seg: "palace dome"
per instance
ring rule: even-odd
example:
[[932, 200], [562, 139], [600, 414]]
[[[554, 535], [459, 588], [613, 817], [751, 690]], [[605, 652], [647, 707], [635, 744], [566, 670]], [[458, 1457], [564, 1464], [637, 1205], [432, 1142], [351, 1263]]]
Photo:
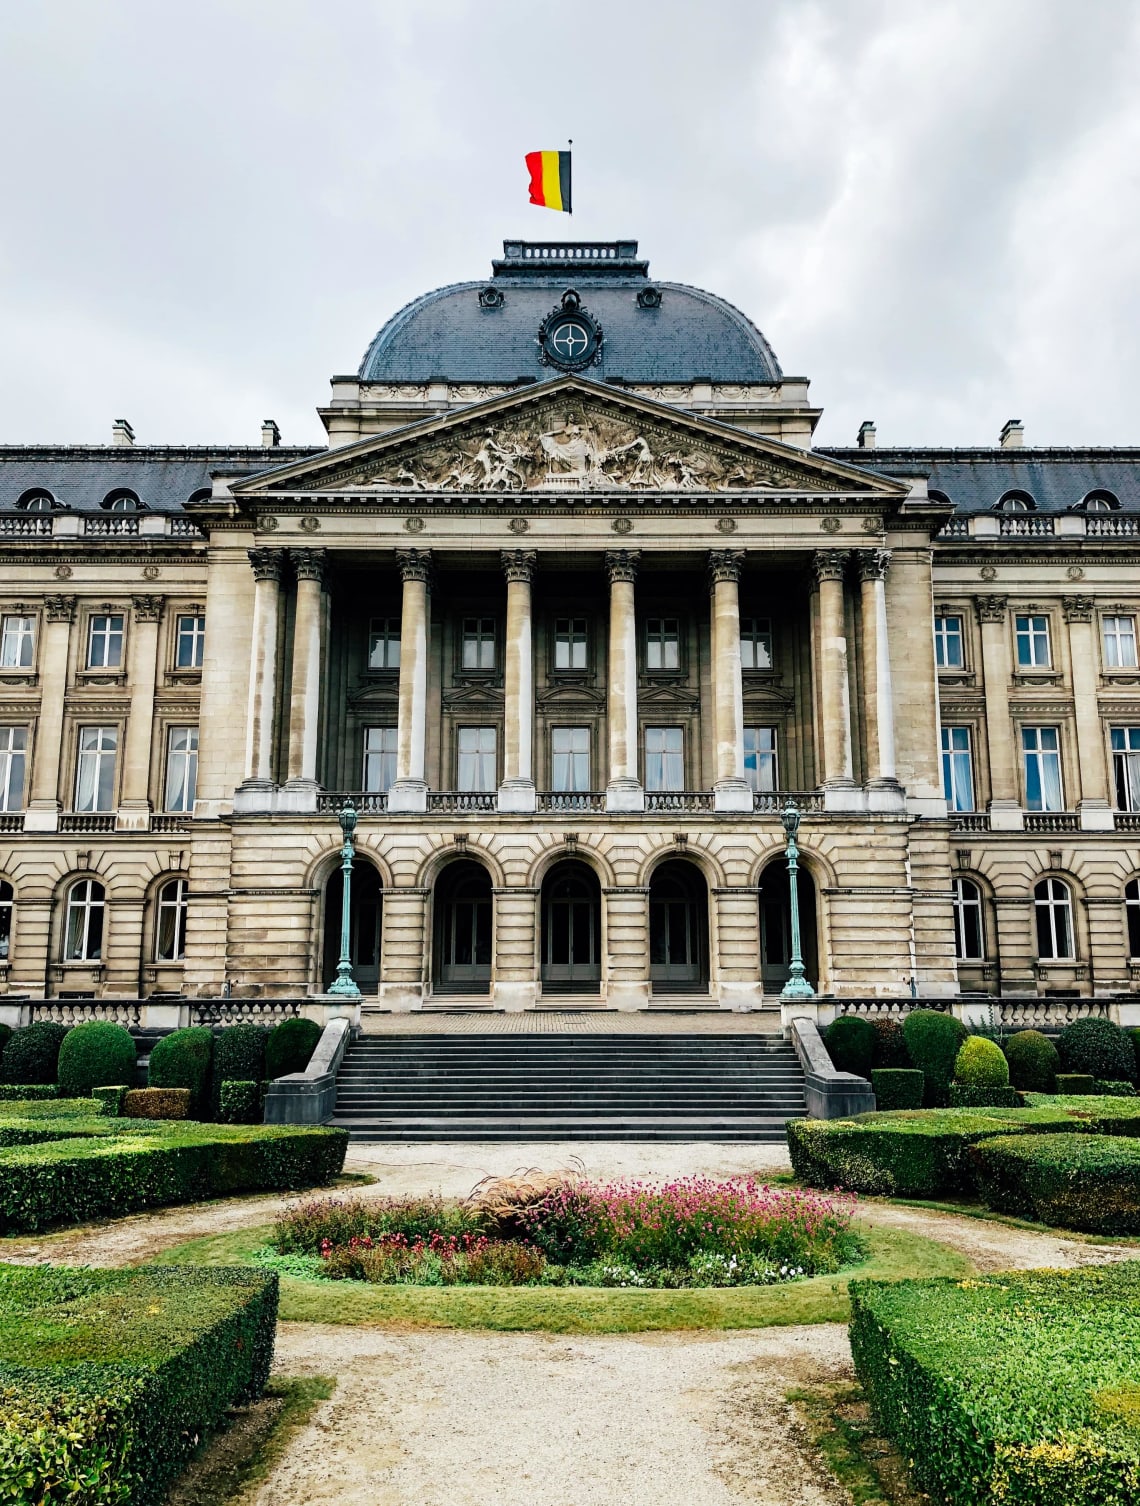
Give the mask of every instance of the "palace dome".
[[[649, 280], [647, 262], [638, 259], [636, 241], [601, 243], [532, 243], [509, 240], [488, 281], [458, 283], [435, 290], [412, 301], [385, 324], [370, 344], [357, 373], [360, 381], [387, 383], [502, 383], [550, 379], [576, 369], [593, 380], [642, 385], [702, 381], [725, 383], [773, 383], [782, 378], [778, 360], [764, 336], [748, 318], [725, 300], [692, 286]], [[574, 323], [592, 343], [582, 346], [590, 362], [575, 361], [572, 331], [567, 364], [551, 340], [558, 323]]]

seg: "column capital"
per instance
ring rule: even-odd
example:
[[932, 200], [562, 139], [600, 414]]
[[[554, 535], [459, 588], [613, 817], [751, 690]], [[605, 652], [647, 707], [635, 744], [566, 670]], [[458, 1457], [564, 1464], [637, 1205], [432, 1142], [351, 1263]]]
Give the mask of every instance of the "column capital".
[[745, 552], [739, 549], [715, 549], [708, 552], [707, 566], [710, 586], [714, 586], [719, 582], [739, 582]]
[[532, 582], [537, 569], [537, 552], [533, 550], [513, 549], [501, 551], [501, 562], [505, 577], [508, 582], [518, 582], [528, 584]]
[[432, 573], [432, 551], [410, 548], [396, 550], [396, 557], [402, 580], [406, 582], [418, 582], [430, 586]]
[[605, 551], [605, 568], [610, 585], [619, 582], [633, 583], [636, 578], [642, 551], [636, 549], [615, 549]]
[[825, 581], [842, 581], [851, 552], [843, 549], [832, 548], [816, 550], [813, 555], [812, 566], [816, 582], [821, 583]]
[[325, 580], [327, 565], [327, 550], [323, 548], [290, 549], [289, 554], [297, 580], [311, 580], [323, 584]]
[[1062, 598], [1063, 613], [1065, 621], [1069, 623], [1088, 623], [1092, 621], [1093, 613], [1093, 598], [1089, 596], [1071, 596], [1067, 595]]
[[49, 622], [65, 622], [70, 623], [74, 621], [77, 599], [76, 595], [69, 595], [49, 594], [44, 597], [46, 617]]
[[247, 550], [255, 581], [268, 580], [280, 581], [287, 551], [281, 548], [256, 547]]
[[860, 581], [884, 580], [890, 567], [891, 552], [886, 549], [857, 550], [855, 557]]
[[975, 608], [979, 624], [992, 623], [1004, 623], [1007, 613], [1008, 599], [1006, 595], [989, 594], [975, 598]]

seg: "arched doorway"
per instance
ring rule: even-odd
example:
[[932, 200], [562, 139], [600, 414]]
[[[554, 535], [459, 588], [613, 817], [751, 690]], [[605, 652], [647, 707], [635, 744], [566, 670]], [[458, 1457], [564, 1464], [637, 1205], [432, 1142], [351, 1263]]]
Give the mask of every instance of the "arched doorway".
[[[761, 975], [764, 992], [778, 994], [788, 980], [791, 957], [790, 890], [786, 858], [777, 858], [764, 869], [760, 878]], [[797, 895], [800, 921], [801, 949], [806, 978], [814, 988], [818, 985], [817, 911], [816, 891], [811, 876], [801, 864], [797, 872]]]
[[[350, 950], [355, 981], [363, 994], [376, 994], [379, 988], [382, 899], [382, 880], [376, 868], [358, 855], [354, 863], [351, 883]], [[339, 865], [331, 874], [326, 886], [325, 897], [321, 984], [325, 989], [335, 979], [341, 944], [343, 875]]]
[[708, 891], [703, 877], [694, 864], [673, 859], [662, 864], [652, 874], [649, 887], [650, 988], [656, 993], [707, 992], [709, 979], [708, 952]]
[[571, 860], [558, 863], [547, 874], [542, 886], [541, 925], [541, 980], [544, 993], [595, 993], [599, 991], [601, 978], [600, 945], [601, 895], [597, 877], [586, 864]]
[[434, 914], [434, 987], [440, 993], [489, 993], [491, 980], [493, 947], [493, 903], [491, 879], [486, 870], [474, 861], [463, 860], [448, 864], [436, 882]]

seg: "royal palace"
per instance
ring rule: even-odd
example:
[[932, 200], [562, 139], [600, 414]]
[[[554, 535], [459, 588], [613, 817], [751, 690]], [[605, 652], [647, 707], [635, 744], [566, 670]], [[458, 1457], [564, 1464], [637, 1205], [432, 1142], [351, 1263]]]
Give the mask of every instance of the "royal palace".
[[806, 974], [822, 998], [1123, 996], [1140, 975], [1140, 450], [1031, 449], [1016, 419], [990, 445], [966, 449], [879, 448], [869, 421], [851, 448], [816, 448], [808, 380], [787, 375], [750, 319], [712, 293], [652, 278], [634, 243], [513, 242], [486, 278], [427, 292], [385, 323], [353, 375], [333, 377], [324, 449], [285, 448], [271, 420], [251, 447], [148, 447], [119, 419], [110, 446], [0, 448], [0, 990], [12, 999], [301, 999], [326, 992], [341, 939], [341, 808], [350, 798], [359, 814], [350, 912], [352, 961], [367, 1009], [550, 1006], [762, 1008], [788, 981], [790, 896], [781, 812], [790, 799], [801, 812], [798, 890]]

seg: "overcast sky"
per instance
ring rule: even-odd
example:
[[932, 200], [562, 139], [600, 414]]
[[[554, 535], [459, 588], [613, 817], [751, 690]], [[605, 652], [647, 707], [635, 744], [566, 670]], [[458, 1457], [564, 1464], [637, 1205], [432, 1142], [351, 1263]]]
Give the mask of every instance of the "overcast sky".
[[[1006, 417], [1023, 418], [1029, 444], [1140, 444], [1137, 247], [1140, 242], [1140, 4], [1135, 0], [540, 0], [181, 0], [0, 0], [0, 442], [107, 442], [114, 417], [130, 418], [141, 443], [257, 442], [262, 418], [276, 417], [288, 443], [319, 442], [329, 376], [354, 370], [375, 329], [407, 300], [440, 283], [485, 276], [504, 236], [638, 237], [655, 276], [704, 286], [740, 305], [768, 334], [786, 373], [810, 376], [824, 443], [852, 443], [861, 419], [877, 420], [880, 444], [993, 444]], [[574, 137], [575, 213], [571, 219], [527, 205], [525, 151], [559, 146]]]

